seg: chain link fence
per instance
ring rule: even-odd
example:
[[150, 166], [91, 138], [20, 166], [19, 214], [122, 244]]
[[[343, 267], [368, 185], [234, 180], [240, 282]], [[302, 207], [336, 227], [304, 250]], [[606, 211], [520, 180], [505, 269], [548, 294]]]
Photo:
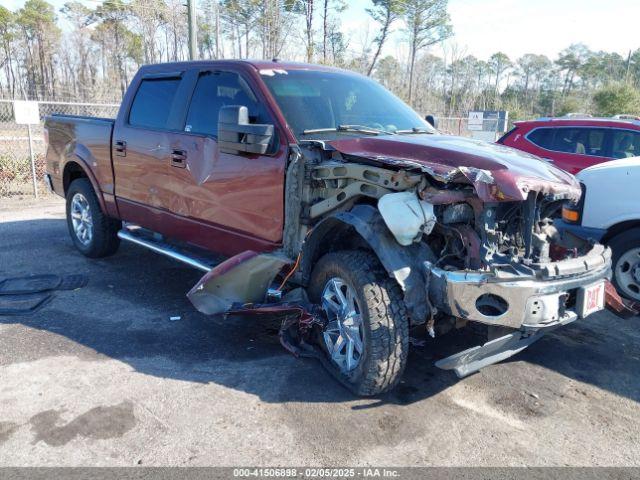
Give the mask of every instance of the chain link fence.
[[472, 137], [472, 132], [468, 130], [468, 118], [464, 117], [438, 117], [438, 130], [442, 133], [453, 135], [468, 137]]
[[[45, 145], [43, 133], [44, 117], [53, 114], [65, 114], [107, 117], [116, 117], [119, 104], [68, 103], [56, 102], [38, 102], [40, 119], [40, 124], [30, 126], [17, 124], [14, 119], [13, 100], [0, 100], [0, 198], [17, 197], [44, 195], [48, 195], [49, 191], [44, 182], [45, 164]], [[31, 160], [33, 156], [33, 166]]]
[[[75, 103], [51, 102], [38, 102], [39, 106], [40, 124], [30, 126], [17, 124], [14, 119], [13, 100], [0, 100], [0, 198], [48, 195], [49, 191], [44, 182], [45, 166], [45, 143], [43, 133], [43, 127], [44, 117], [53, 114], [64, 114], [116, 118], [119, 104]], [[459, 117], [440, 117], [438, 127], [441, 132], [454, 135], [471, 136], [471, 132], [467, 129], [467, 118]], [[33, 155], [33, 166], [31, 160]]]

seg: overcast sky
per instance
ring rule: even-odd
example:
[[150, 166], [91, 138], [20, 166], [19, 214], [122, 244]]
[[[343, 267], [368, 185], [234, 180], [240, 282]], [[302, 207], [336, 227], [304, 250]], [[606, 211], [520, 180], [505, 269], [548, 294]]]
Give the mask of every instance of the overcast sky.
[[[616, 51], [625, 57], [630, 50], [640, 49], [640, 0], [449, 0], [449, 9], [455, 34], [452, 42], [461, 50], [482, 59], [500, 50], [514, 59], [525, 53], [541, 53], [555, 59], [558, 52], [572, 43], [584, 43], [593, 50]], [[369, 41], [375, 34], [375, 28], [364, 11], [370, 0], [348, 0], [349, 7], [341, 16], [343, 30], [351, 38], [350, 45], [351, 50], [359, 50], [368, 33]], [[384, 53], [389, 54], [404, 54], [405, 49], [400, 43], [402, 32], [396, 32]], [[1, 4], [13, 10], [23, 5], [25, 0], [0, 0]], [[49, 0], [59, 9], [67, 0]], [[85, 0], [86, 5], [94, 6], [99, 3], [95, 0]], [[433, 47], [433, 53], [439, 54], [439, 47]]]

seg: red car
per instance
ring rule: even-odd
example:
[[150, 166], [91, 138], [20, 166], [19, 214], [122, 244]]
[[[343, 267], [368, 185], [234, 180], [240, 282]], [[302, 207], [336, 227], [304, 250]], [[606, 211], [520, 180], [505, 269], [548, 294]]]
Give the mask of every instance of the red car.
[[531, 121], [515, 122], [515, 127], [501, 138], [498, 143], [518, 149], [552, 161], [557, 166], [573, 174], [587, 167], [614, 159], [640, 156], [640, 121], [636, 119], [556, 118], [542, 118]]

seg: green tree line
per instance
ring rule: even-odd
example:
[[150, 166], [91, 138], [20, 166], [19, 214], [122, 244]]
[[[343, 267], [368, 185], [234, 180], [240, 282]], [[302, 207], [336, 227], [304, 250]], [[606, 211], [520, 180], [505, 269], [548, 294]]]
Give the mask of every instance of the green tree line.
[[[198, 0], [198, 54], [200, 58], [274, 58], [321, 63], [350, 69], [375, 78], [422, 113], [435, 113], [447, 116], [463, 116], [472, 109], [508, 109], [514, 118], [582, 112], [601, 115], [640, 114], [640, 47], [623, 56], [616, 52], [593, 51], [581, 44], [569, 45], [554, 59], [533, 52], [514, 59], [499, 51], [485, 59], [475, 58], [457, 45], [447, 10], [449, 0], [370, 0], [364, 13], [371, 19], [371, 32], [348, 32], [341, 27], [341, 14], [350, 6], [347, 0]], [[27, 0], [22, 8], [12, 11], [0, 5], [0, 97], [72, 101], [119, 101], [139, 65], [189, 59], [185, 0], [96, 0], [70, 1], [58, 10], [45, 0]], [[400, 55], [385, 55], [393, 42]], [[433, 54], [435, 45], [441, 46], [439, 55]]]

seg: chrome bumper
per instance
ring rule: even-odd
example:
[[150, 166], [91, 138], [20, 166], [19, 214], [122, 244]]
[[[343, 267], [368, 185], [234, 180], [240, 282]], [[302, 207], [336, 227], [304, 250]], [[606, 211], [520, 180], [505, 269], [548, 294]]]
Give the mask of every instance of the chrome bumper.
[[[543, 329], [568, 322], [581, 317], [581, 313], [572, 308], [565, 308], [563, 298], [568, 294], [577, 293], [578, 289], [610, 277], [611, 273], [611, 250], [601, 245], [595, 245], [587, 255], [578, 258], [549, 263], [539, 268], [539, 277], [514, 274], [499, 274], [479, 272], [448, 271], [435, 267], [429, 262], [424, 262], [425, 271], [430, 275], [429, 292], [432, 303], [440, 309], [456, 317], [480, 322], [490, 325], [533, 330]], [[498, 315], [487, 315], [478, 310], [478, 305], [482, 305], [481, 297], [486, 299], [488, 294], [503, 306]]]

